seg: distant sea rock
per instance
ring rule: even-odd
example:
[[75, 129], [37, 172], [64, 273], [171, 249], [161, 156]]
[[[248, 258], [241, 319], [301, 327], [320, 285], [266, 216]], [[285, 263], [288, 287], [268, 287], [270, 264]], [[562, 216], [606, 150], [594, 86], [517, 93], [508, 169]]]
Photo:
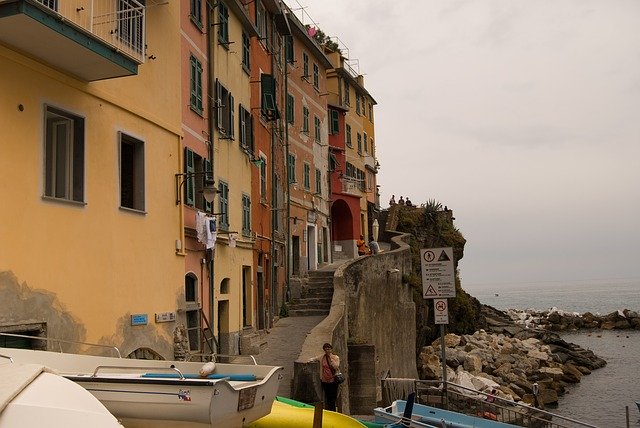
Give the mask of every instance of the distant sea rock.
[[593, 314], [589, 312], [582, 314], [563, 311], [556, 308], [552, 308], [545, 311], [538, 311], [530, 309], [524, 310], [519, 310], [509, 309], [506, 313], [516, 324], [525, 328], [541, 329], [558, 332], [573, 331], [583, 329], [624, 330], [629, 329], [640, 330], [640, 317], [638, 312], [627, 309], [615, 311], [605, 315]]

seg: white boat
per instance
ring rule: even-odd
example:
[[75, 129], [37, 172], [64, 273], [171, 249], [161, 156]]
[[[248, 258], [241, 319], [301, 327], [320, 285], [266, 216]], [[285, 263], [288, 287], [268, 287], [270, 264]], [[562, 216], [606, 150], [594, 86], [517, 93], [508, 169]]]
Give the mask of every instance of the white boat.
[[282, 367], [267, 366], [252, 364], [237, 364], [215, 363], [215, 370], [204, 378], [198, 374], [204, 363], [160, 360], [143, 360], [71, 354], [21, 349], [0, 348], [0, 354], [9, 356], [16, 362], [22, 363], [43, 364], [55, 370], [65, 378], [73, 381], [90, 392], [116, 417], [128, 428], [153, 426], [190, 427], [242, 427], [270, 413], [282, 376]]
[[43, 426], [58, 428], [123, 428], [117, 419], [91, 394], [75, 383], [51, 372], [44, 366], [37, 364], [23, 364], [11, 362], [10, 359], [1, 359], [0, 364], [0, 428], [39, 428]]

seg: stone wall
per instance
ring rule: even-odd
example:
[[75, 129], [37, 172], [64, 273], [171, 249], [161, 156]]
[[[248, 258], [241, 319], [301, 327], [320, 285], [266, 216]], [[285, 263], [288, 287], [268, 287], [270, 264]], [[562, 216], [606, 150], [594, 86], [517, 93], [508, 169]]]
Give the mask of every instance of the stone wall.
[[[329, 315], [310, 333], [294, 366], [293, 398], [310, 403], [322, 401], [322, 394], [319, 378], [319, 364], [307, 362], [322, 352], [322, 344], [327, 341], [333, 344], [335, 353], [341, 357], [341, 372], [348, 374], [347, 381], [341, 386], [338, 398], [338, 409], [344, 413], [352, 413], [351, 397], [358, 411], [366, 409], [371, 411], [381, 399], [381, 379], [388, 376], [417, 378], [415, 339], [415, 306], [412, 300], [410, 285], [402, 283], [403, 274], [412, 271], [410, 247], [402, 241], [409, 235], [401, 235], [392, 239], [391, 251], [386, 251], [374, 256], [361, 257], [343, 265], [335, 272], [333, 301]], [[351, 366], [350, 356], [358, 354], [358, 363]]]

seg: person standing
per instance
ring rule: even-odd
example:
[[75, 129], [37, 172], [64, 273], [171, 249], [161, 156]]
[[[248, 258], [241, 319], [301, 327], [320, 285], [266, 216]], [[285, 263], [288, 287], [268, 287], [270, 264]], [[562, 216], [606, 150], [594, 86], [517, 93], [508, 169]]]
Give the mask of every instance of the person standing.
[[310, 359], [309, 362], [320, 361], [320, 378], [322, 387], [324, 394], [324, 405], [326, 410], [336, 411], [336, 404], [339, 384], [336, 380], [336, 374], [340, 372], [339, 368], [340, 364], [340, 359], [337, 355], [333, 354], [333, 346], [329, 343], [325, 343], [323, 346], [323, 354], [317, 356]]
[[372, 238], [371, 237], [369, 244], [370, 252], [373, 256], [374, 255], [378, 254], [379, 250], [379, 244]]
[[398, 204], [401, 205], [405, 205], [405, 202], [403, 196], [400, 196], [399, 201], [398, 199]]
[[392, 195], [390, 201], [389, 200], [389, 205], [391, 206], [396, 204], [395, 195]]
[[359, 256], [366, 255], [368, 249], [365, 241], [363, 235], [360, 235], [360, 237], [356, 242], [357, 249], [358, 253]]

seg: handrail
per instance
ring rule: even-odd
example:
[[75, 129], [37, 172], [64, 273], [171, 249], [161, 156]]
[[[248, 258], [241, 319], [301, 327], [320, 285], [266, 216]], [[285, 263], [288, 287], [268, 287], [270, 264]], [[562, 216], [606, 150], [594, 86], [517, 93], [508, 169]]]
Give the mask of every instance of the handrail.
[[59, 352], [63, 353], [60, 343], [65, 343], [79, 345], [84, 345], [100, 347], [108, 348], [115, 351], [118, 357], [119, 358], [123, 358], [119, 350], [116, 346], [108, 345], [97, 344], [93, 343], [76, 341], [72, 341], [61, 339], [52, 338], [36, 336], [0, 332], [0, 336], [5, 336], [25, 338], [48, 341], [54, 341], [58, 342], [59, 348]]
[[11, 363], [15, 363], [14, 362], [12, 357], [0, 354], [0, 357], [3, 358], [10, 360]]
[[191, 361], [193, 357], [210, 357], [212, 362], [217, 362], [216, 358], [221, 357], [225, 358], [226, 357], [230, 359], [234, 358], [244, 357], [252, 359], [253, 365], [258, 365], [257, 361], [253, 355], [238, 355], [228, 354], [212, 353], [210, 354], [200, 353], [189, 354], [187, 361]]
[[97, 377], [97, 373], [102, 369], [124, 369], [129, 371], [134, 370], [162, 370], [173, 371], [177, 372], [181, 380], [184, 380], [185, 378], [183, 374], [180, 370], [175, 367], [158, 367], [148, 366], [144, 367], [138, 366], [134, 367], [128, 366], [117, 366], [104, 365], [96, 367], [96, 368], [91, 377]]
[[[530, 419], [543, 420], [548, 424], [544, 426], [567, 427], [559, 423], [550, 423], [549, 421], [553, 420], [588, 428], [599, 428], [596, 426], [574, 419], [533, 407], [528, 406], [511, 400], [504, 399], [494, 395], [495, 401], [489, 403], [482, 399], [465, 395], [461, 392], [451, 389], [454, 388], [469, 392], [475, 395], [485, 397], [492, 394], [486, 392], [480, 391], [447, 381], [446, 382], [446, 395], [456, 394], [463, 395], [466, 399], [470, 399], [478, 402], [482, 406], [490, 406], [504, 410], [508, 412], [515, 412]], [[434, 385], [442, 394], [443, 390], [441, 380], [415, 380], [416, 391], [420, 384], [427, 385]], [[508, 407], [506, 406], [515, 407], [517, 410]], [[450, 404], [448, 397], [446, 397], [449, 404]], [[530, 413], [535, 411], [535, 415]]]

